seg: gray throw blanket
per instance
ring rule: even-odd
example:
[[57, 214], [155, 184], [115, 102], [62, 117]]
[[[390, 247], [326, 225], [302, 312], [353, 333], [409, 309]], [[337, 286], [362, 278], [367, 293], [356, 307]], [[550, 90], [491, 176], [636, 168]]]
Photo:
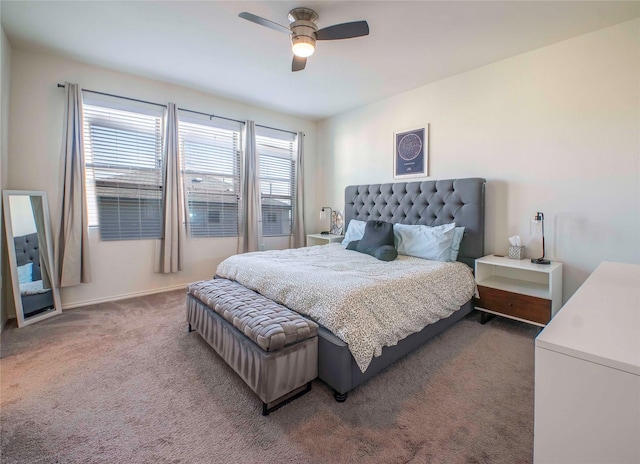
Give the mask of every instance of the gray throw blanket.
[[360, 369], [364, 373], [374, 356], [380, 356], [383, 346], [393, 346], [406, 337], [443, 318], [448, 317], [476, 293], [475, 281], [471, 269], [463, 263], [445, 263], [404, 256], [390, 262], [380, 261], [371, 256], [346, 249], [341, 244], [332, 244], [297, 249], [275, 250], [235, 255], [223, 261], [217, 268], [217, 275], [237, 282], [301, 314], [306, 315], [327, 328], [346, 343]]

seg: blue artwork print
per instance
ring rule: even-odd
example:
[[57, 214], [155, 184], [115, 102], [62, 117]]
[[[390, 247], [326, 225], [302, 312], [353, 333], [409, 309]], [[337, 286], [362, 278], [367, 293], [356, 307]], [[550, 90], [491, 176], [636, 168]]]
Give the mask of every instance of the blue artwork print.
[[408, 175], [415, 175], [424, 174], [425, 170], [425, 128], [418, 129], [395, 134], [395, 141], [396, 155], [395, 164], [395, 176]]

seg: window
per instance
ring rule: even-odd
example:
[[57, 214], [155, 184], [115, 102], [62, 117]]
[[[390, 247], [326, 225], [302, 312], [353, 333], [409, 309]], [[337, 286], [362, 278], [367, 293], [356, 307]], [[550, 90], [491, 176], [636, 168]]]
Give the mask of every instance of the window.
[[99, 227], [102, 240], [122, 240], [162, 238], [162, 135], [164, 107], [139, 104], [122, 99], [85, 94], [83, 103], [87, 191], [89, 210], [89, 225]]
[[203, 119], [186, 112], [179, 112], [179, 138], [187, 212], [187, 221], [190, 237], [219, 237], [238, 236], [238, 211], [239, 203], [241, 124], [231, 121], [223, 121]]
[[[163, 210], [163, 140], [165, 107], [87, 92], [83, 103], [88, 211], [90, 227], [99, 227], [101, 240], [162, 239]], [[182, 177], [184, 186], [187, 228], [191, 237], [232, 237], [238, 235], [242, 123], [200, 116], [187, 111], [179, 111], [179, 143]], [[295, 181], [295, 139], [292, 133], [259, 127], [256, 132], [256, 152], [259, 159], [259, 176], [261, 199], [263, 235], [268, 237], [292, 234]]]
[[295, 195], [295, 172], [294, 135], [290, 133], [256, 126], [256, 148], [259, 159], [259, 166], [263, 236], [290, 235], [292, 232], [292, 220]]

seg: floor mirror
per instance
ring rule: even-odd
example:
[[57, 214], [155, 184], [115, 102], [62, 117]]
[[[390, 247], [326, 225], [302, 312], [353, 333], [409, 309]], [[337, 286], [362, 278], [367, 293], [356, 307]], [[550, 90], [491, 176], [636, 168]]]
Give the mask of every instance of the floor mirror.
[[3, 206], [9, 265], [18, 327], [23, 327], [61, 313], [61, 305], [58, 290], [55, 283], [52, 241], [49, 212], [46, 192], [5, 190], [3, 194]]

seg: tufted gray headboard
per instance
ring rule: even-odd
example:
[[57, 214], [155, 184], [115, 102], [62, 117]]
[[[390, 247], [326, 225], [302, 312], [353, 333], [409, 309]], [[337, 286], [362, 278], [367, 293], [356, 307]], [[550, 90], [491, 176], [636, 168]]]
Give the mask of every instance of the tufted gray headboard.
[[40, 255], [38, 239], [37, 233], [33, 233], [31, 234], [25, 235], [14, 238], [17, 266], [21, 266], [29, 262], [33, 262], [32, 275], [34, 281], [41, 280]]
[[364, 220], [380, 220], [393, 223], [414, 224], [433, 226], [454, 222], [459, 226], [465, 226], [464, 237], [462, 241], [458, 260], [474, 268], [474, 259], [484, 256], [484, 247], [485, 179], [479, 178], [406, 182], [350, 186], [345, 188], [345, 223], [347, 227], [351, 219]]

